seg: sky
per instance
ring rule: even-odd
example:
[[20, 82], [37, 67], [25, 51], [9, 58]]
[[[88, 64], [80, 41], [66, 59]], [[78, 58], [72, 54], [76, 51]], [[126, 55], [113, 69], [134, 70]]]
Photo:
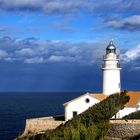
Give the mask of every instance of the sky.
[[133, 90], [140, 90], [140, 32], [140, 0], [69, 0], [0, 0], [0, 92], [28, 91], [37, 92], [41, 91], [46, 92], [102, 92], [102, 70], [101, 72], [102, 57], [105, 52], [106, 47], [112, 38], [116, 46], [121, 59], [121, 82], [122, 89]]

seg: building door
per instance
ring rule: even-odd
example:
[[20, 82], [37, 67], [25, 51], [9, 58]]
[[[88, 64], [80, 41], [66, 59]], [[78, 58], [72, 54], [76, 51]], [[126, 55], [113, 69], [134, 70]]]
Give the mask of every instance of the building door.
[[77, 116], [77, 111], [73, 111], [73, 117]]

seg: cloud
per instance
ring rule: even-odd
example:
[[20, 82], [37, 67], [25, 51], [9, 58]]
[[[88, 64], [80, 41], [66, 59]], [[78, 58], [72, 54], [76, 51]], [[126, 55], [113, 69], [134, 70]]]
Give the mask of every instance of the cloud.
[[[9, 37], [2, 37], [4, 38], [0, 38], [0, 48], [1, 46], [0, 53], [0, 61], [4, 61], [13, 63], [16, 62], [32, 64], [36, 64], [45, 63], [45, 64], [50, 63], [65, 63], [85, 65], [91, 65], [96, 64], [101, 65], [102, 61], [102, 57], [105, 52], [105, 48], [108, 44], [95, 42], [87, 41], [72, 42], [67, 41], [53, 40], [40, 40], [35, 38], [19, 39], [13, 39]], [[135, 46], [130, 49], [122, 49], [120, 50], [121, 60], [124, 65], [128, 65], [129, 66], [133, 69], [140, 67], [140, 45]]]
[[[132, 1], [124, 0], [118, 0], [114, 1], [106, 0], [102, 1], [98, 0], [68, 0], [70, 1], [66, 0], [23, 0], [25, 1], [19, 0], [11, 0], [13, 1], [5, 0], [0, 0], [0, 5], [1, 9], [5, 10], [26, 11], [34, 11], [34, 10], [43, 12], [47, 14], [66, 14], [82, 12], [82, 10], [88, 11], [99, 10], [101, 11], [101, 9], [106, 9], [110, 10], [108, 12], [111, 10], [120, 11], [120, 10], [124, 11], [125, 10], [129, 10], [140, 11], [139, 8], [140, 5], [139, 0], [130, 0]], [[107, 10], [104, 11], [107, 12]]]
[[95, 0], [93, 5], [94, 5], [93, 11], [92, 12], [97, 14], [99, 19], [102, 21], [99, 24], [98, 22], [99, 27], [103, 27], [103, 28], [107, 27], [112, 28], [118, 30], [135, 31], [140, 31], [140, 4], [139, 0], [129, 0], [131, 1], [125, 0], [117, 0], [113, 1], [107, 0], [102, 1], [98, 0]]
[[56, 63], [61, 62], [76, 63], [83, 64], [85, 65], [94, 63], [99, 60], [102, 56], [103, 52], [104, 49], [100, 49], [104, 46], [102, 45], [104, 44], [87, 41], [71, 42], [67, 41], [53, 40], [41, 40], [32, 38], [28, 38], [23, 40], [19, 39], [13, 39], [9, 37], [2, 37], [4, 38], [0, 38], [0, 43], [1, 49], [8, 53], [4, 55], [7, 56], [6, 61], [14, 62], [15, 61], [19, 61], [25, 63], [45, 63], [56, 62]]
[[54, 30], [60, 30], [66, 32], [76, 32], [76, 29], [70, 25], [70, 19], [64, 19], [66, 20], [58, 21], [56, 23], [56, 21], [52, 23], [51, 23], [50, 27]]
[[16, 51], [15, 52], [16, 55], [21, 56], [33, 56], [35, 54], [34, 50], [33, 50], [30, 48], [23, 48], [23, 49]]
[[18, 11], [32, 11], [37, 10], [35, 11], [40, 11], [46, 14], [67, 14], [76, 13], [80, 12], [81, 8], [88, 8], [88, 10], [91, 6], [90, 1], [92, 0], [84, 0], [86, 1], [80, 0], [76, 0], [78, 1], [72, 0], [68, 0], [70, 1], [64, 0], [23, 0], [25, 1], [17, 0], [11, 0], [13, 1], [5, 0], [0, 0], [0, 5], [1, 9], [5, 10]]
[[53, 55], [49, 57], [48, 60], [48, 61], [57, 62], [61, 62], [65, 60], [65, 57], [63, 56], [55, 56]]
[[140, 45], [137, 46], [128, 50], [122, 55], [122, 59], [126, 62], [134, 61], [135, 60], [139, 58], [140, 58]]
[[7, 0], [0, 0], [0, 4], [2, 9], [13, 10], [22, 10], [33, 9], [38, 8], [42, 5], [40, 4], [46, 1], [43, 0], [29, 0], [31, 1], [27, 0], [22, 1], [20, 0], [15, 0], [11, 1]]
[[28, 58], [24, 60], [24, 63], [35, 64], [44, 63], [44, 61], [43, 57], [35, 57], [31, 58]]
[[121, 63], [122, 63], [124, 68], [128, 70], [126, 71], [130, 71], [128, 72], [133, 71], [138, 71], [140, 67], [140, 44], [138, 45], [137, 46], [126, 50], [122, 52], [121, 50]]
[[7, 29], [6, 27], [0, 27], [0, 33], [4, 33], [8, 30]]
[[116, 29], [126, 30], [133, 31], [140, 31], [140, 15], [134, 15], [126, 18], [124, 18], [120, 20], [112, 20], [107, 22], [106, 25], [106, 26]]
[[132, 1], [124, 0], [117, 0], [113, 1], [107, 0], [102, 1], [100, 0], [23, 0], [25, 1], [19, 0], [11, 0], [13, 1], [7, 0], [0, 0], [0, 9], [5, 11], [9, 11], [16, 12], [14, 11], [21, 12], [39, 12], [43, 13], [47, 15], [74, 15], [86, 13], [91, 13], [89, 14], [95, 13], [103, 17], [106, 15], [106, 17], [110, 15], [122, 13], [125, 11], [132, 12], [136, 12], [136, 13], [140, 12], [140, 8], [139, 10], [140, 5], [139, 0], [130, 0]]
[[131, 1], [125, 0], [117, 0], [113, 1], [107, 0], [102, 1], [100, 0], [93, 0], [93, 2], [94, 10], [98, 10], [98, 12], [106, 14], [111, 14], [112, 16], [113, 12], [115, 15], [116, 13], [121, 14], [124, 12], [138, 12], [136, 13], [140, 12], [139, 6], [140, 6], [139, 0], [129, 0]]
[[4, 50], [0, 50], [0, 59], [2, 59], [8, 57], [8, 53]]

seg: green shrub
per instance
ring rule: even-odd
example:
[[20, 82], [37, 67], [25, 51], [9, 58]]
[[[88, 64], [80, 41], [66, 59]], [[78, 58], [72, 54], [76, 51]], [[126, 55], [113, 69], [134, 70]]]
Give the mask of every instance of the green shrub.
[[[67, 122], [63, 125], [61, 125], [54, 130], [50, 135], [48, 135], [46, 139], [49, 140], [50, 140], [55, 137], [58, 140], [69, 140], [96, 140], [103, 139], [103, 137], [107, 134], [109, 127], [109, 123], [108, 123], [110, 119], [111, 118], [121, 109], [123, 109], [125, 104], [130, 100], [129, 96], [127, 96], [127, 92], [125, 91], [120, 93], [118, 93], [111, 95], [107, 98], [99, 103], [94, 105], [90, 108], [81, 114], [77, 116], [71, 120]], [[93, 128], [93, 130], [90, 129]]]

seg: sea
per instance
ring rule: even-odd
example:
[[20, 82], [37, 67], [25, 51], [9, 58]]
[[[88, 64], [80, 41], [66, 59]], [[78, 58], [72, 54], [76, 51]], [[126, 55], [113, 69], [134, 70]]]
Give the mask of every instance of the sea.
[[78, 96], [84, 94], [81, 92], [49, 92], [51, 93], [43, 92], [5, 92], [4, 93], [0, 93], [0, 140], [13, 140], [23, 132], [25, 127], [25, 120], [28, 118], [44, 117], [48, 116], [63, 115], [64, 113], [64, 108], [62, 104]]

